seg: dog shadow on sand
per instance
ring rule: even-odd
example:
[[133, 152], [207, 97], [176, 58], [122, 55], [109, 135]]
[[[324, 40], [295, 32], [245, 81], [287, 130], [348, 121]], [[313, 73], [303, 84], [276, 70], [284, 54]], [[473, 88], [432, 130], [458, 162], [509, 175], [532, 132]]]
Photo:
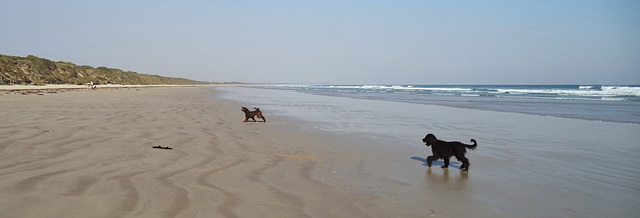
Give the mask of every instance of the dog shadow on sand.
[[[411, 157], [411, 159], [416, 160], [422, 162], [424, 166], [428, 166], [427, 161], [425, 158], [419, 157]], [[451, 167], [459, 169], [460, 169], [461, 162], [450, 161], [449, 167]], [[444, 161], [440, 160], [437, 160], [432, 162], [432, 167], [435, 166], [444, 166]]]

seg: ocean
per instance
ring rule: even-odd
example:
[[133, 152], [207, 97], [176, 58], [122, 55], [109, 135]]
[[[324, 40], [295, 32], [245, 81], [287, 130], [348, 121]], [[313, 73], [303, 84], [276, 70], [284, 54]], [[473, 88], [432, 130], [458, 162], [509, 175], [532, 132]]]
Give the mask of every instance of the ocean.
[[612, 122], [640, 124], [640, 86], [569, 85], [268, 85], [254, 88], [296, 91], [309, 94], [350, 98], [446, 106], [450, 107], [519, 113], [568, 118]]

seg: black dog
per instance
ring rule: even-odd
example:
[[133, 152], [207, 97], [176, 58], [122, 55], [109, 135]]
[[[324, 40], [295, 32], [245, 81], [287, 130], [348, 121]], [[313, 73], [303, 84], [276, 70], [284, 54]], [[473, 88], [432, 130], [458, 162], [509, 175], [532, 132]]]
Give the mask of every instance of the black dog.
[[455, 156], [458, 160], [462, 162], [460, 169], [463, 171], [468, 171], [470, 164], [468, 160], [465, 156], [466, 148], [472, 149], [472, 150], [476, 148], [477, 144], [476, 140], [472, 139], [470, 140], [475, 144], [471, 145], [467, 145], [457, 141], [449, 142], [439, 140], [432, 134], [427, 134], [422, 140], [427, 146], [431, 146], [433, 155], [427, 157], [427, 163], [430, 168], [433, 161], [441, 158], [444, 159], [444, 166], [441, 168], [447, 168], [449, 164], [449, 160], [451, 156]]

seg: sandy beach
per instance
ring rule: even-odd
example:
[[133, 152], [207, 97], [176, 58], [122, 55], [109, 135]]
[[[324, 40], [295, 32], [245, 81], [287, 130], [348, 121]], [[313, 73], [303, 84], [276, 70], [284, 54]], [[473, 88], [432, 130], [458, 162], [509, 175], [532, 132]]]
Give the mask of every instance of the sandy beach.
[[[285, 97], [276, 92], [261, 91], [254, 95], [246, 88], [180, 87], [79, 90], [31, 93], [0, 91], [0, 217], [634, 217], [640, 214], [640, 171], [637, 167], [640, 153], [636, 140], [640, 125], [589, 121], [434, 106], [352, 100], [327, 106], [335, 109], [303, 118], [308, 111], [293, 112], [273, 101], [274, 97], [306, 99], [313, 102], [340, 101], [332, 98], [289, 95]], [[432, 152], [419, 141], [428, 132], [433, 132], [443, 140], [467, 141], [472, 137], [479, 141], [479, 148], [467, 153], [472, 165], [469, 173], [458, 172], [459, 162], [452, 158], [453, 166], [446, 171], [437, 166], [427, 167], [423, 159]], [[261, 107], [268, 122], [244, 122], [240, 106]], [[249, 96], [240, 102], [221, 97], [226, 92]], [[368, 120], [349, 113], [360, 111]], [[172, 147], [172, 150], [156, 149], [152, 146]], [[430, 111], [417, 117], [409, 115], [421, 112]]]

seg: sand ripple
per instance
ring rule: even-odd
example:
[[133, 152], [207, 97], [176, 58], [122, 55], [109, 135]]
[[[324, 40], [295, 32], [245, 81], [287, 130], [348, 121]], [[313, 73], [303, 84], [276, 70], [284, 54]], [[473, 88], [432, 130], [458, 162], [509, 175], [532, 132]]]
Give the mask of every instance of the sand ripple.
[[[360, 201], [372, 197], [367, 194], [344, 195], [353, 190], [332, 186], [322, 182], [311, 173], [322, 171], [315, 156], [293, 148], [302, 145], [282, 139], [290, 136], [269, 136], [280, 132], [268, 129], [267, 125], [259, 123], [242, 123], [242, 116], [237, 105], [211, 100], [212, 90], [208, 88], [158, 88], [160, 89], [77, 91], [44, 95], [4, 96], [0, 121], [0, 196], [0, 212], [9, 217], [247, 217], [276, 216], [280, 217], [373, 216]], [[172, 150], [151, 149], [154, 145], [169, 146]], [[334, 198], [350, 202], [345, 204], [334, 202]]]

